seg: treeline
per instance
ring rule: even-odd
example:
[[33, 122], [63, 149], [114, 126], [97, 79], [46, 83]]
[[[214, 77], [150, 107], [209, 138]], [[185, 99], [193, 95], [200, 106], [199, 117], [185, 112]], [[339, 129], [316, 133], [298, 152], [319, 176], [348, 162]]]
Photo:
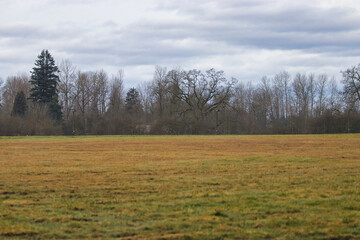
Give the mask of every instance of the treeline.
[[163, 67], [156, 66], [152, 81], [145, 82], [135, 88], [124, 90], [124, 76], [122, 70], [110, 77], [104, 70], [85, 72], [78, 70], [70, 61], [64, 60], [56, 71], [58, 78], [52, 86], [57, 90], [50, 93], [40, 87], [47, 81], [36, 80], [36, 70], [32, 71], [31, 77], [26, 74], [8, 77], [0, 86], [0, 107], [0, 135], [32, 135], [139, 134], [295, 134], [360, 132], [360, 91], [358, 75], [359, 67], [354, 67], [343, 72], [342, 88], [335, 79], [330, 79], [326, 74], [320, 75], [298, 73], [294, 77], [285, 72], [280, 72], [272, 78], [263, 77], [259, 84], [246, 83], [239, 82], [235, 79], [227, 79], [223, 71], [209, 70], [205, 72], [194, 70], [167, 69]]

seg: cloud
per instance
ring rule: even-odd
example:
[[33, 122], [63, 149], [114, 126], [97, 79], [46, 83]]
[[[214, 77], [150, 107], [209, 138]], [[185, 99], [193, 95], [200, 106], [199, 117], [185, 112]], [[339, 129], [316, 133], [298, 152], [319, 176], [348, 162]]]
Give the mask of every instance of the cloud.
[[[30, 1], [3, 1], [0, 13], [2, 20], [0, 26], [0, 74], [4, 78], [14, 70], [29, 71], [28, 66], [32, 64], [41, 50], [45, 48], [50, 50], [58, 61], [66, 57], [85, 70], [103, 69], [116, 72], [118, 68], [130, 69], [127, 78], [135, 84], [152, 78], [150, 69], [157, 64], [170, 67], [198, 68], [207, 69], [213, 67], [225, 70], [228, 74], [238, 78], [255, 81], [263, 75], [270, 75], [282, 70], [322, 72], [326, 70], [331, 74], [337, 74], [343, 67], [355, 65], [360, 53], [360, 10], [356, 1], [346, 0], [342, 1], [322, 0], [315, 1], [259, 0], [218, 0], [214, 1], [196, 0], [173, 1], [167, 0], [136, 0], [129, 2], [111, 0], [101, 1], [87, 1], [83, 0], [67, 1], [44, 0]], [[12, 61], [5, 62], [8, 56]]]
[[155, 33], [160, 33], [173, 32], [178, 33], [182, 32], [186, 36], [193, 36], [197, 38], [225, 42], [233, 46], [252, 46], [260, 48], [283, 49], [308, 49], [317, 48], [321, 46], [325, 47], [334, 46], [338, 47], [359, 46], [359, 27], [357, 23], [360, 21], [360, 14], [351, 8], [328, 8], [314, 7], [304, 4], [300, 6], [291, 6], [285, 7], [281, 4], [269, 7], [269, 2], [273, 3], [273, 1], [256, 1], [250, 4], [248, 1], [227, 1], [223, 3], [219, 1], [211, 4], [204, 3], [191, 8], [180, 5], [173, 4], [172, 8], [177, 9], [178, 13], [189, 16], [187, 20], [170, 25], [166, 23], [149, 23], [143, 29], [155, 29]]

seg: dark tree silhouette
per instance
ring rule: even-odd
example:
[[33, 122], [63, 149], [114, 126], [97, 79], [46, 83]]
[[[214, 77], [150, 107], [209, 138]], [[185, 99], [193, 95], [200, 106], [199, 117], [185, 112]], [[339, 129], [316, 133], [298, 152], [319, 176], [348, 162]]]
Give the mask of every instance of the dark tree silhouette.
[[12, 115], [15, 116], [24, 116], [27, 110], [27, 106], [26, 99], [25, 95], [23, 91], [21, 91], [17, 93], [15, 99], [12, 111]]
[[343, 76], [343, 80], [342, 81], [344, 85], [344, 94], [347, 96], [348, 100], [355, 101], [353, 102], [360, 101], [360, 63], [357, 67], [353, 67], [346, 70], [342, 72]]
[[127, 93], [126, 98], [125, 110], [129, 113], [138, 113], [140, 112], [142, 107], [141, 105], [140, 96], [139, 98], [139, 93], [135, 88], [131, 88]]
[[39, 103], [43, 105], [47, 105], [49, 110], [49, 114], [52, 118], [56, 120], [60, 120], [62, 116], [61, 111], [61, 107], [58, 103], [57, 87], [59, 83], [59, 77], [58, 75], [59, 71], [51, 54], [46, 50], [42, 50], [42, 51], [38, 58], [35, 62], [35, 66], [31, 72], [31, 78], [30, 82], [32, 86], [30, 92], [30, 97], [34, 102]]

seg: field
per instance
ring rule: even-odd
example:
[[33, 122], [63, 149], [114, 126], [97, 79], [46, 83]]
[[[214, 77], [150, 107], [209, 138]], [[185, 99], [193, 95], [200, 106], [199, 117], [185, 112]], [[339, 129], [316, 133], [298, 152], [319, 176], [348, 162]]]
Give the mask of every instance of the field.
[[304, 135], [300, 136], [152, 136], [134, 137], [116, 136], [94, 137], [24, 137], [0, 138], [0, 239], [107, 239], [111, 238], [136, 239], [351, 239], [360, 239], [360, 135]]

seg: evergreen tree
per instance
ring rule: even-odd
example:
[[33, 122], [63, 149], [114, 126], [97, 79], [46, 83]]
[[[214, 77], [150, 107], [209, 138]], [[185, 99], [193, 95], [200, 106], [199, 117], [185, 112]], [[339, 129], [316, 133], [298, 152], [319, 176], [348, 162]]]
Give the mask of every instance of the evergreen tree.
[[17, 93], [15, 99], [12, 111], [12, 115], [15, 116], [24, 116], [26, 112], [27, 108], [26, 98], [24, 93], [25, 92], [21, 91]]
[[129, 113], [139, 113], [141, 110], [141, 103], [139, 93], [135, 88], [132, 88], [127, 92], [125, 110]]
[[61, 107], [58, 102], [58, 98], [57, 87], [60, 81], [58, 75], [59, 71], [51, 54], [46, 50], [42, 50], [42, 51], [38, 58], [35, 62], [35, 66], [31, 72], [31, 78], [30, 82], [32, 86], [30, 93], [30, 99], [37, 103], [48, 105], [49, 109], [49, 114], [52, 118], [56, 120], [60, 120], [62, 116], [61, 113]]
[[49, 114], [51, 118], [55, 120], [60, 121], [62, 120], [62, 109], [58, 102], [58, 99], [57, 94], [52, 101], [48, 104], [49, 108]]

